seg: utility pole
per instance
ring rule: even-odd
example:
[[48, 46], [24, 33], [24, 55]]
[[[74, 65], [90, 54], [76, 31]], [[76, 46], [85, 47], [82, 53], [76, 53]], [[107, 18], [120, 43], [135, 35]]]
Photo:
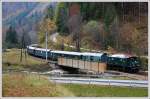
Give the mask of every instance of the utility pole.
[[46, 33], [46, 62], [47, 60], [47, 31]]
[[139, 1], [139, 25], [140, 23], [140, 0]]
[[123, 1], [121, 7], [122, 5], [122, 19], [124, 23], [124, 4]]
[[21, 39], [21, 51], [20, 62], [22, 62], [24, 49], [24, 29], [23, 32]]

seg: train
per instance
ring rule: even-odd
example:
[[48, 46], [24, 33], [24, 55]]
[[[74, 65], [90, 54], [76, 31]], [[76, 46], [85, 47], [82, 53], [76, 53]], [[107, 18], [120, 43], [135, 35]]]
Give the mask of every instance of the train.
[[[27, 46], [27, 53], [33, 56], [45, 59], [46, 57], [46, 50], [47, 52], [47, 59], [55, 61], [58, 61], [59, 64], [60, 58], [70, 59], [75, 60], [85, 61], [84, 62], [84, 65], [88, 66], [85, 63], [85, 62], [100, 63], [106, 63], [107, 65], [107, 69], [110, 70], [114, 70], [126, 72], [135, 73], [139, 72], [140, 68], [140, 62], [138, 58], [138, 57], [132, 55], [120, 54], [110, 54], [102, 52], [97, 53], [85, 52], [79, 52], [63, 51], [55, 50], [40, 48], [38, 45], [35, 44]], [[69, 63], [71, 64], [66, 64], [71, 67], [73, 66], [73, 62]], [[95, 70], [99, 71], [99, 64], [98, 66]], [[79, 62], [78, 64], [78, 68], [81, 68]], [[89, 68], [92, 69], [92, 67]], [[82, 66], [84, 67], [86, 66]], [[77, 69], [77, 66], [76, 67]]]

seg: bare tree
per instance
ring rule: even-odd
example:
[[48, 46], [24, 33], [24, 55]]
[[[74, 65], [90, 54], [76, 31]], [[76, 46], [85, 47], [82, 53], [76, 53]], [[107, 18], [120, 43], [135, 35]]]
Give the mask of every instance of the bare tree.
[[64, 49], [64, 40], [62, 40], [61, 47], [62, 52]]
[[113, 42], [114, 41], [113, 43], [115, 44], [113, 44], [116, 49], [119, 49], [120, 36], [119, 31], [119, 25], [118, 18], [116, 17], [113, 22], [110, 28], [111, 30], [111, 32], [110, 32], [113, 38]]
[[22, 32], [23, 32], [21, 39], [21, 49], [20, 62], [22, 62], [23, 56], [24, 53], [25, 57], [25, 61], [27, 59], [26, 46], [30, 44], [31, 42], [30, 36], [29, 36], [28, 32], [26, 33], [23, 28]]
[[138, 15], [139, 14], [138, 16], [139, 20], [138, 18], [139, 21], [139, 25], [140, 23], [140, 18], [141, 14], [140, 16], [141, 9], [140, 11], [141, 7], [141, 5], [139, 1], [139, 7], [138, 5], [139, 10], [138, 13], [139, 11]]
[[122, 7], [122, 19], [124, 23], [124, 4], [123, 1], [121, 5]]
[[73, 35], [73, 41], [77, 42], [76, 43], [76, 51], [80, 51], [80, 34], [81, 28], [82, 18], [80, 14], [75, 15], [71, 16], [68, 22], [69, 32], [71, 32]]

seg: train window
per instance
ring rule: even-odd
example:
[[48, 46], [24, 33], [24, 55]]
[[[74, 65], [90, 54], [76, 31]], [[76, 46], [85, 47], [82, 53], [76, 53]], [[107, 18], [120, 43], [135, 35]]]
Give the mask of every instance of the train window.
[[88, 61], [89, 61], [89, 60], [88, 56], [85, 56], [85, 60]]
[[93, 61], [93, 57], [91, 55], [90, 60]]
[[97, 61], [97, 57], [93, 57], [93, 61]]
[[90, 56], [87, 56], [88, 61], [92, 61], [91, 60]]
[[83, 57], [81, 54], [80, 58], [82, 61], [82, 57]]
[[115, 58], [111, 58], [112, 62], [114, 59]]
[[99, 61], [99, 57], [93, 57], [94, 59], [92, 60], [96, 62]]
[[69, 59], [70, 58], [72, 57], [69, 55], [65, 55], [65, 57]]
[[69, 56], [72, 58], [74, 58], [74, 55]]
[[85, 62], [86, 61], [86, 57], [84, 56], [82, 56], [82, 58]]
[[69, 56], [67, 57], [72, 59], [73, 57], [73, 55], [67, 55]]
[[84, 59], [87, 61], [88, 60], [86, 56], [84, 56]]
[[101, 56], [100, 58], [99, 56], [97, 61], [101, 61]]
[[64, 57], [66, 55], [63, 54], [60, 56]]
[[76, 55], [75, 57], [76, 61], [78, 58]]

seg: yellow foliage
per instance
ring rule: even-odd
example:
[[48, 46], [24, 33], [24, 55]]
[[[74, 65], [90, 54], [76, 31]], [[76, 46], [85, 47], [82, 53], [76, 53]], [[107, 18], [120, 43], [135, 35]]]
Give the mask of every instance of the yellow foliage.
[[109, 53], [116, 53], [115, 49], [110, 46], [109, 45], [107, 49]]
[[40, 26], [40, 30], [44, 32], [48, 32], [49, 33], [55, 30], [56, 28], [56, 26], [54, 22], [50, 19], [45, 19], [45, 20], [41, 22]]
[[[56, 25], [54, 21], [48, 18], [46, 19], [45, 19], [39, 24], [38, 28], [39, 30], [37, 31], [39, 31], [38, 35], [38, 39], [39, 43], [43, 43], [45, 38], [45, 34], [47, 31], [48, 35], [48, 36], [54, 32], [56, 29]], [[49, 38], [50, 37], [48, 37], [48, 38]]]

